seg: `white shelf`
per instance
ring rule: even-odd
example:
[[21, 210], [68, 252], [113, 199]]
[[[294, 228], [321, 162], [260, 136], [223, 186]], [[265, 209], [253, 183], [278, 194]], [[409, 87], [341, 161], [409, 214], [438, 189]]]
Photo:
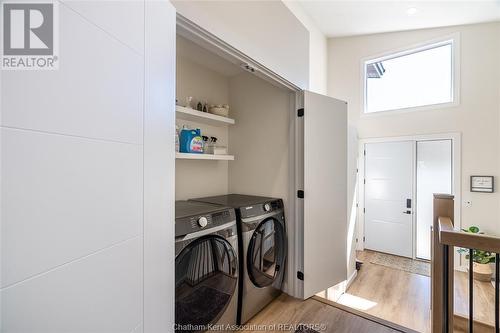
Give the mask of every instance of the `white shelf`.
[[193, 109], [180, 106], [176, 106], [176, 118], [180, 119], [202, 123], [209, 125], [216, 126], [226, 126], [235, 124], [235, 120], [231, 118], [221, 116], [199, 111]]
[[176, 159], [185, 159], [206, 160], [234, 160], [234, 156], [232, 155], [222, 155], [206, 154], [186, 153], [178, 153], [177, 151], [176, 155]]

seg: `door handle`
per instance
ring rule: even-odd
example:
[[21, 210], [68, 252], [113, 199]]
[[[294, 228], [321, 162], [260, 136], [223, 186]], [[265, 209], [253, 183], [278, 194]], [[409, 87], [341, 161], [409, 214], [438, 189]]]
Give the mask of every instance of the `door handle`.
[[405, 214], [411, 214], [413, 213], [409, 210], [407, 210], [402, 212]]

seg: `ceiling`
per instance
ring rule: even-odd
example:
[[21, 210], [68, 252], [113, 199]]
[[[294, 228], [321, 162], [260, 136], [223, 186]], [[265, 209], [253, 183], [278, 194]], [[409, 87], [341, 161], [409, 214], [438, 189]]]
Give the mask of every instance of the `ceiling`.
[[500, 0], [435, 1], [423, 0], [414, 1], [402, 0], [397, 1], [363, 0], [337, 0], [323, 1], [303, 0], [299, 3], [323, 33], [328, 37], [339, 37], [397, 31], [449, 26], [494, 21], [500, 21]]

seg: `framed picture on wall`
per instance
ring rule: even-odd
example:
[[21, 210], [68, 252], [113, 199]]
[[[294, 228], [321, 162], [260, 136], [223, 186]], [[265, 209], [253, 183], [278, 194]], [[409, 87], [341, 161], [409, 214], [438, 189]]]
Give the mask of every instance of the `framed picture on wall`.
[[473, 192], [493, 193], [494, 191], [494, 177], [492, 176], [471, 176], [470, 183], [470, 191]]

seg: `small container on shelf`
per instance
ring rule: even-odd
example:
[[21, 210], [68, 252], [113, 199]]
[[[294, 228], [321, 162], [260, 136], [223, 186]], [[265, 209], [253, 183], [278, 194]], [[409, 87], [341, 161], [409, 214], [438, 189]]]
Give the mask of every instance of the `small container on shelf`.
[[187, 98], [186, 96], [186, 106], [184, 107], [191, 109], [193, 109], [193, 98], [192, 96], [188, 96]]
[[227, 147], [223, 146], [214, 146], [212, 149], [213, 154], [216, 155], [227, 155], [228, 151], [227, 152]]
[[209, 137], [207, 136], [202, 136], [203, 142], [203, 152], [206, 154], [210, 154], [209, 149]]
[[211, 105], [209, 109], [209, 113], [225, 117], [228, 117], [229, 115], [229, 105], [225, 104], [223, 105]]
[[214, 152], [214, 148], [216, 147], [217, 138], [212, 136], [211, 138], [210, 136], [210, 140], [208, 143], [208, 136], [207, 138], [206, 151], [209, 154], [217, 154]]

